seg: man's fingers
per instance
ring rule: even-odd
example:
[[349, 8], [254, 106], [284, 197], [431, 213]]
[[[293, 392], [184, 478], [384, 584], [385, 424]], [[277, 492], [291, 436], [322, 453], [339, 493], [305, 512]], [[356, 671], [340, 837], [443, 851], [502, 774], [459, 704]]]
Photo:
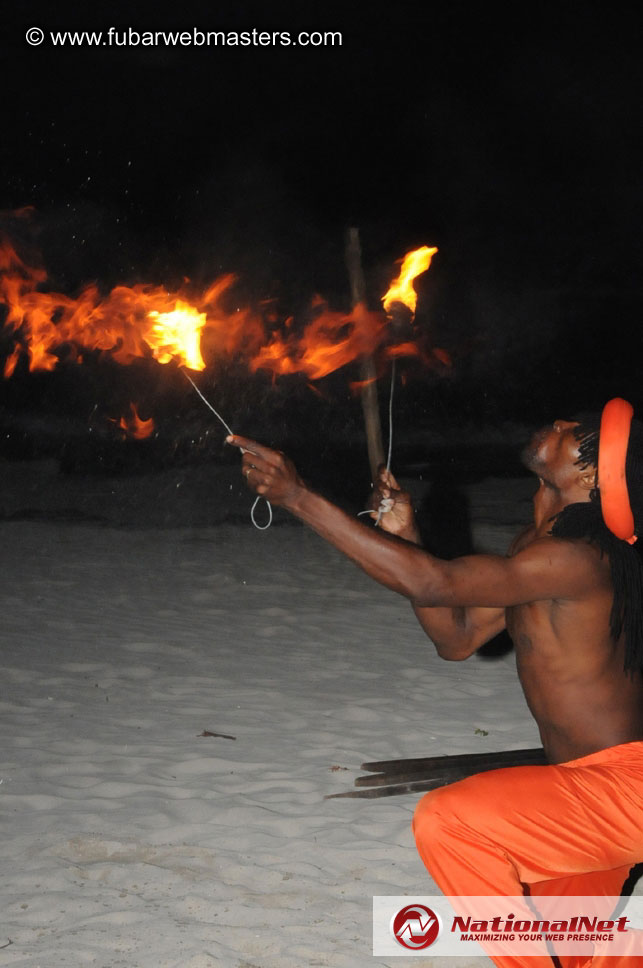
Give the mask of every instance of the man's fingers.
[[235, 435], [230, 435], [225, 438], [226, 443], [239, 448], [244, 453], [258, 453], [261, 445], [250, 439]]
[[242, 470], [244, 475], [248, 478], [252, 471], [257, 471], [255, 478], [260, 475], [264, 475], [271, 471], [271, 465], [256, 454], [245, 451], [242, 461]]
[[377, 474], [378, 482], [382, 485], [394, 489], [399, 489], [398, 483], [391, 471], [382, 463], [378, 468]]
[[270, 477], [261, 469], [253, 464], [249, 464], [243, 468], [243, 473], [249, 487], [257, 493], [263, 493], [270, 488]]
[[237, 447], [243, 451], [252, 455], [261, 457], [270, 463], [274, 463], [276, 458], [280, 456], [277, 452], [251, 439], [235, 435], [226, 436], [226, 442]]
[[385, 471], [386, 476], [385, 479], [385, 483], [392, 489], [399, 490], [400, 487], [394, 475], [389, 469]]

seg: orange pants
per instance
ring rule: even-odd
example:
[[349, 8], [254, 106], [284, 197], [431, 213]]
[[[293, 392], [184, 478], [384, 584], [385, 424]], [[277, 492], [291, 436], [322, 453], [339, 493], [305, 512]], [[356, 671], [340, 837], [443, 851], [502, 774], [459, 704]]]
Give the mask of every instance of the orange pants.
[[[503, 895], [618, 896], [631, 868], [643, 860], [643, 741], [620, 745], [559, 765], [508, 768], [479, 774], [425, 795], [419, 803], [412, 823], [420, 856], [441, 891], [448, 896]], [[550, 957], [504, 957], [492, 959], [503, 968], [553, 968]], [[589, 962], [586, 957], [560, 959], [565, 968], [579, 968], [584, 965], [616, 967], [624, 958], [594, 956]], [[643, 966], [643, 957], [632, 956], [625, 959], [630, 966]]]

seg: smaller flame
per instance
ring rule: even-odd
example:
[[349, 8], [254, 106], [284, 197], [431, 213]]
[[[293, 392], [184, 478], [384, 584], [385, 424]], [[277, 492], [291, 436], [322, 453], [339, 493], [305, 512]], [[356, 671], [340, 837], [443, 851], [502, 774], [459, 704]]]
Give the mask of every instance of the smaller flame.
[[17, 364], [21, 354], [21, 350], [20, 346], [16, 346], [9, 357], [6, 359], [4, 370], [4, 377], [8, 379], [13, 373]]
[[136, 440], [140, 440], [145, 439], [151, 435], [155, 429], [154, 420], [151, 418], [145, 421], [139, 417], [135, 404], [130, 403], [131, 415], [127, 417], [123, 416], [120, 420], [118, 425], [125, 433], [129, 437]]
[[428, 269], [431, 263], [432, 258], [438, 251], [437, 247], [429, 247], [425, 246], [407, 253], [403, 258], [399, 275], [391, 284], [382, 301], [384, 309], [388, 312], [394, 302], [399, 302], [407, 306], [413, 314], [417, 304], [417, 294], [413, 286], [414, 279]]
[[366, 354], [373, 353], [382, 342], [386, 328], [386, 318], [381, 315], [370, 312], [359, 302], [349, 314], [329, 309], [322, 299], [316, 303], [317, 315], [308, 324], [303, 333], [284, 338], [277, 334], [257, 354], [250, 364], [250, 370], [267, 369], [278, 375], [303, 372], [310, 380], [318, 380]]

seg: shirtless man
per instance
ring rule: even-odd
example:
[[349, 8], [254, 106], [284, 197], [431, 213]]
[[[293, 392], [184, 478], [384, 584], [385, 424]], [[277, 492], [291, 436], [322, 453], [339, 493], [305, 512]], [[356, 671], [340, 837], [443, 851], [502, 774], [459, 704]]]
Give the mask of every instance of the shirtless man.
[[[643, 630], [640, 620], [641, 564], [632, 545], [614, 536], [603, 523], [597, 498], [598, 428], [560, 420], [535, 435], [524, 455], [526, 466], [538, 476], [533, 525], [515, 541], [508, 557], [479, 554], [444, 562], [421, 549], [409, 501], [384, 471], [378, 490], [393, 508], [381, 517], [381, 529], [368, 528], [308, 488], [286, 456], [238, 436], [227, 441], [243, 449], [243, 471], [252, 490], [293, 513], [380, 583], [409, 599], [421, 625], [444, 659], [464, 660], [506, 627], [514, 643], [521, 685], [540, 731], [549, 766], [511, 768], [481, 774], [425, 795], [415, 811], [414, 830], [420, 855], [437, 884], [448, 895], [562, 895], [618, 895], [631, 867], [643, 859]], [[628, 463], [633, 439], [643, 436], [643, 429], [635, 421], [629, 438]], [[643, 492], [643, 476], [629, 487]], [[625, 574], [632, 587], [619, 589]], [[523, 962], [499, 959], [505, 967]]]

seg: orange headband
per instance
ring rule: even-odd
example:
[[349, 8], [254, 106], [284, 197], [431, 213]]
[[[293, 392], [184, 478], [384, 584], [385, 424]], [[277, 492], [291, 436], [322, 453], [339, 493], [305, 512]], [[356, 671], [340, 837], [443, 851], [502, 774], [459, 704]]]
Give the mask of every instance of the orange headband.
[[622, 398], [613, 398], [604, 407], [601, 418], [598, 459], [598, 481], [603, 519], [607, 527], [619, 538], [633, 544], [636, 540], [634, 521], [629, 499], [625, 472], [627, 451], [633, 411], [631, 404]]

